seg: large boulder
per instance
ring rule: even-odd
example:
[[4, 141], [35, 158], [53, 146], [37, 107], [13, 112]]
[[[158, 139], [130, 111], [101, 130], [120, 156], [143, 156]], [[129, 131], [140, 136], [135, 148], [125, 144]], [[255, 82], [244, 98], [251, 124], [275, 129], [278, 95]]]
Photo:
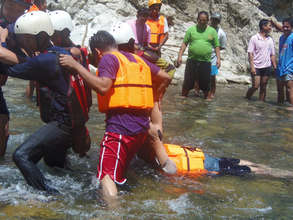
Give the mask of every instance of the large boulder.
[[[280, 20], [285, 17], [293, 14], [293, 4], [292, 0], [211, 0], [207, 1], [197, 0], [165, 0], [161, 12], [172, 19], [174, 24], [170, 29], [168, 42], [163, 48], [163, 56], [171, 62], [176, 60], [179, 49], [187, 29], [196, 22], [197, 14], [200, 11], [205, 10], [211, 13], [216, 11], [221, 13], [223, 18], [221, 24], [222, 27], [227, 34], [228, 40], [227, 49], [222, 53], [222, 67], [218, 78], [223, 82], [234, 81], [240, 74], [239, 80], [245, 83], [249, 82], [249, 66], [247, 54], [247, 48], [248, 42], [251, 36], [258, 32], [258, 21], [263, 18], [275, 17]], [[75, 0], [48, 0], [49, 9], [62, 9], [66, 10], [72, 15], [76, 27], [72, 34], [74, 42], [87, 45], [89, 37], [98, 30], [102, 29], [107, 30], [110, 28], [111, 24], [119, 20], [124, 21], [135, 17], [137, 8], [147, 7], [147, 0], [87, 0], [83, 1]], [[183, 79], [184, 64], [176, 73], [175, 78]], [[280, 33], [273, 32], [272, 35], [277, 47], [277, 44]], [[186, 60], [186, 53], [183, 59]]]

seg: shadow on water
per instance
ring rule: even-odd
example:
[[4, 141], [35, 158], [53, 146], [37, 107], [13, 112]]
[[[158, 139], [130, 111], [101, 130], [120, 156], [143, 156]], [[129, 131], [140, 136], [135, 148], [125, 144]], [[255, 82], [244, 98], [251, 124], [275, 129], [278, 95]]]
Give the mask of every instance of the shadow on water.
[[[71, 153], [69, 157], [73, 171], [52, 169], [47, 167], [41, 161], [39, 165], [45, 174], [46, 178], [51, 180], [51, 184], [61, 192], [60, 196], [52, 197], [35, 190], [25, 184], [24, 180], [12, 161], [11, 156], [16, 147], [20, 144], [33, 132], [42, 125], [36, 106], [25, 98], [23, 94], [26, 82], [10, 79], [5, 89], [5, 93], [11, 114], [11, 121], [10, 125], [11, 133], [7, 155], [0, 159], [0, 219], [210, 219], [258, 219], [290, 219], [293, 214], [293, 181], [289, 178], [277, 178], [269, 176], [258, 176], [253, 174], [245, 177], [233, 177], [229, 176], [213, 177], [207, 176], [194, 178], [185, 176], [166, 176], [137, 160], [127, 173], [129, 189], [122, 189], [119, 201], [119, 206], [114, 210], [109, 210], [97, 192], [97, 186], [95, 177], [98, 157], [98, 146], [104, 132], [104, 116], [98, 113], [96, 105], [92, 107], [90, 121], [88, 125], [92, 139], [92, 147], [89, 153], [89, 158], [79, 158]], [[163, 104], [164, 120], [164, 142], [186, 145], [199, 146], [210, 155], [221, 157], [235, 157], [267, 165], [271, 167], [293, 171], [292, 165], [293, 157], [293, 118], [292, 111], [286, 110], [287, 105], [281, 106], [275, 104], [276, 94], [274, 84], [270, 83], [268, 90], [267, 103], [258, 102], [256, 96], [251, 102], [244, 99], [247, 86], [235, 85], [219, 86], [215, 99], [211, 103], [192, 96], [186, 99], [179, 97], [181, 87], [171, 86], [168, 90]]]

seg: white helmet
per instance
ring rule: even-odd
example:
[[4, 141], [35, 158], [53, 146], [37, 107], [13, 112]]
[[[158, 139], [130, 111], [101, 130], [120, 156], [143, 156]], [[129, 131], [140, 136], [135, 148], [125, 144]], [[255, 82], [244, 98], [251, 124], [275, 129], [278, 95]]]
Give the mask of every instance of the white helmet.
[[65, 11], [60, 10], [56, 10], [56, 11], [49, 12], [49, 15], [53, 25], [54, 30], [57, 31], [62, 31], [66, 28], [71, 32], [73, 29], [73, 24], [70, 14]]
[[32, 11], [34, 12], [29, 12], [24, 14], [18, 18], [15, 24], [14, 28], [15, 34], [29, 34], [36, 35], [40, 33], [41, 32], [45, 32], [50, 36], [52, 36], [54, 32], [52, 24], [48, 14], [42, 11]]
[[113, 24], [110, 30], [110, 34], [114, 37], [115, 40], [117, 45], [122, 44], [128, 43], [131, 38], [135, 39], [135, 37], [133, 31], [131, 27], [128, 23], [122, 22], [118, 22], [114, 24]]

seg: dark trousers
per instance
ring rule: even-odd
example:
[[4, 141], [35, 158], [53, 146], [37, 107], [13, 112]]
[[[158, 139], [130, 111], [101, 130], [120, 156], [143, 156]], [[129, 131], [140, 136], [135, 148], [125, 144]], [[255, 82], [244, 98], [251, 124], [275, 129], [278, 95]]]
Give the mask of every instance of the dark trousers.
[[186, 65], [185, 72], [184, 76], [183, 89], [188, 91], [194, 88], [195, 83], [197, 80], [200, 89], [205, 92], [209, 91], [210, 90], [211, 76], [211, 64], [210, 62], [198, 61], [190, 59], [188, 59]]
[[50, 190], [43, 175], [39, 169], [36, 164], [43, 158], [46, 164], [50, 166], [55, 166], [63, 168], [65, 164], [66, 154], [67, 149], [71, 146], [72, 139], [72, 135], [70, 129], [61, 129], [57, 122], [50, 122], [42, 127], [37, 131], [30, 136], [26, 141], [17, 148], [13, 155], [13, 159], [16, 165], [22, 173], [28, 184], [37, 189], [46, 191]]

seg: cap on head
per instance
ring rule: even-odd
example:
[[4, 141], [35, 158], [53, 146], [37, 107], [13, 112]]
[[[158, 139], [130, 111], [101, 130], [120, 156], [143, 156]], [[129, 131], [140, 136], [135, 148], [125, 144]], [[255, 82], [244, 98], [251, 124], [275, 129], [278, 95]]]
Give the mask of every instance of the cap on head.
[[35, 11], [24, 14], [18, 18], [15, 24], [14, 29], [15, 34], [27, 34], [36, 35], [40, 33], [41, 32], [46, 32], [49, 36], [53, 36], [54, 31], [52, 23], [48, 14], [42, 11]]
[[65, 11], [60, 10], [56, 10], [49, 13], [49, 16], [51, 20], [53, 27], [54, 30], [57, 31], [62, 31], [67, 28], [70, 32], [73, 30], [73, 24], [70, 14]]
[[162, 1], [160, 0], [149, 0], [148, 5], [150, 7], [153, 5], [158, 4], [162, 4]]
[[216, 20], [221, 21], [221, 14], [217, 12], [216, 13], [212, 13], [211, 18], [214, 19], [218, 19]]
[[135, 39], [135, 37], [133, 31], [131, 27], [128, 23], [122, 22], [118, 22], [114, 24], [113, 24], [110, 30], [110, 34], [114, 37], [115, 40], [117, 45], [122, 44], [128, 43], [131, 38]]

